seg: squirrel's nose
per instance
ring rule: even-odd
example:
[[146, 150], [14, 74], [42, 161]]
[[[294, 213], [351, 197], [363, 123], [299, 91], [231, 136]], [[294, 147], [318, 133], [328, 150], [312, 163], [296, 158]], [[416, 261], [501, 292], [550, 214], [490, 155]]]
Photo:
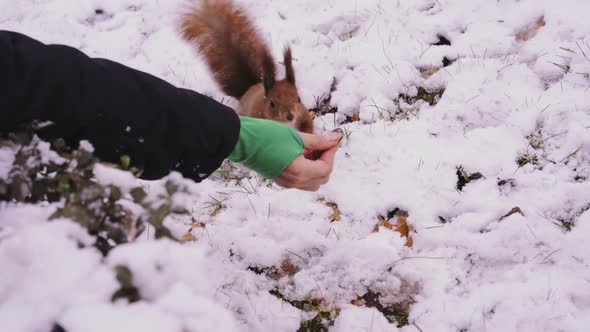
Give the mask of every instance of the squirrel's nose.
[[287, 120], [291, 121], [292, 119], [293, 121], [293, 117], [292, 113], [288, 113], [287, 118]]

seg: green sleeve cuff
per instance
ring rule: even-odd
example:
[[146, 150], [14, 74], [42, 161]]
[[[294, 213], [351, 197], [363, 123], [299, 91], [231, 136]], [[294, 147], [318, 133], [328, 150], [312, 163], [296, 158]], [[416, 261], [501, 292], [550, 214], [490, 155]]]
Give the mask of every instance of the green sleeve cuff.
[[267, 179], [274, 179], [279, 176], [292, 161], [304, 151], [304, 144], [302, 139], [295, 129], [271, 120], [262, 119], [240, 116], [240, 131], [238, 141], [234, 149], [227, 159], [241, 164], [257, 173]]

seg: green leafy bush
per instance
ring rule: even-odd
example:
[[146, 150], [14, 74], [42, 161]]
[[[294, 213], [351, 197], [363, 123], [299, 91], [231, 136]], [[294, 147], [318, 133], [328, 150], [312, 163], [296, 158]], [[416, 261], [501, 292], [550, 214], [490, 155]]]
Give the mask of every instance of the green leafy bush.
[[[0, 201], [19, 203], [34, 203], [47, 202], [56, 204], [57, 209], [48, 219], [68, 218], [80, 224], [96, 239], [94, 245], [105, 257], [114, 246], [135, 240], [146, 230], [146, 223], [154, 227], [156, 238], [166, 237], [174, 239], [171, 233], [164, 225], [165, 218], [172, 213], [183, 213], [186, 211], [173, 206], [173, 194], [187, 190], [171, 179], [166, 182], [166, 194], [153, 199], [148, 199], [148, 195], [141, 186], [127, 190], [115, 185], [107, 185], [97, 182], [94, 175], [94, 168], [99, 161], [90, 150], [80, 147], [73, 149], [65, 144], [64, 140], [58, 139], [51, 143], [50, 149], [60, 157], [48, 158], [45, 143], [34, 134], [39, 127], [36, 122], [3, 136], [0, 140], [0, 147], [14, 150], [14, 160], [6, 178], [0, 180]], [[120, 165], [114, 166], [131, 172], [137, 175], [140, 171], [130, 167], [130, 162], [128, 156], [122, 156]], [[139, 210], [134, 213], [121, 202], [125, 201], [137, 204]]]

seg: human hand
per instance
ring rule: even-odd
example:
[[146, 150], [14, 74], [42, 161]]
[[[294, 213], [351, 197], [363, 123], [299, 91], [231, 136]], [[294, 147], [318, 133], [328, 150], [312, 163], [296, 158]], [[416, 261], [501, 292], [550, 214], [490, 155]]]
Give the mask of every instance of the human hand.
[[241, 128], [237, 144], [229, 156], [229, 160], [242, 164], [265, 178], [274, 180], [277, 185], [286, 188], [292, 188], [309, 191], [317, 191], [321, 185], [328, 182], [333, 166], [334, 158], [343, 135], [342, 130], [338, 129], [331, 133], [324, 135], [317, 135], [300, 132], [283, 124], [271, 120], [252, 118], [240, 115]]
[[338, 129], [331, 133], [326, 135], [315, 135], [298, 132], [303, 141], [305, 152], [295, 158], [279, 176], [275, 179], [275, 183], [280, 186], [286, 188], [293, 188], [308, 191], [317, 191], [321, 185], [325, 184], [329, 181], [331, 173], [333, 169], [334, 158], [343, 135], [341, 130]]

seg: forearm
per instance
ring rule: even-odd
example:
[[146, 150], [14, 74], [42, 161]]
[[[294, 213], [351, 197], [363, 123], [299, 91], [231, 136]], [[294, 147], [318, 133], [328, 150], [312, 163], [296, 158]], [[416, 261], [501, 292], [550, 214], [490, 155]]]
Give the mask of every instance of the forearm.
[[239, 119], [232, 109], [196, 92], [177, 88], [155, 77], [108, 60], [90, 58], [74, 48], [57, 45], [46, 45], [22, 35], [0, 30], [0, 127], [1, 131], [11, 130], [19, 123], [34, 120], [47, 120], [55, 123], [39, 133], [42, 138], [50, 139], [62, 137], [71, 145], [84, 138], [94, 145], [96, 155], [104, 161], [117, 162], [122, 154], [130, 156], [132, 165], [144, 170], [142, 177], [149, 179], [160, 178], [172, 170], [177, 170], [187, 177], [200, 181], [220, 166], [222, 162], [232, 151], [237, 141], [240, 128]]
[[279, 176], [296, 157], [304, 152], [304, 144], [297, 131], [292, 128], [286, 126], [270, 120], [245, 117], [240, 117], [241, 122], [241, 126], [238, 143], [229, 157], [230, 160], [235, 162], [240, 163], [253, 170], [265, 178], [274, 179]]

